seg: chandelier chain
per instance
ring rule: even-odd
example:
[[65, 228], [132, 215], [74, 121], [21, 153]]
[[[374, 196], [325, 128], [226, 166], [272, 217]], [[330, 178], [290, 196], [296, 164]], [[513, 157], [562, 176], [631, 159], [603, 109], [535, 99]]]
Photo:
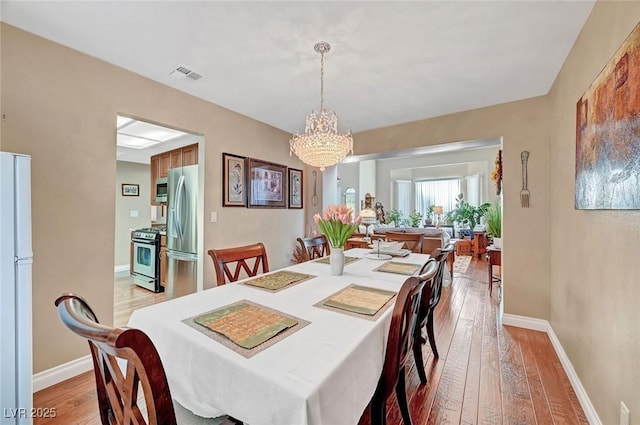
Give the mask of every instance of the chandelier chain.
[[324, 83], [323, 85], [324, 75], [324, 51], [321, 51], [321, 68], [320, 77], [321, 75], [320, 84], [320, 96], [321, 100], [320, 107], [320, 111], [324, 110], [323, 105], [323, 89]]

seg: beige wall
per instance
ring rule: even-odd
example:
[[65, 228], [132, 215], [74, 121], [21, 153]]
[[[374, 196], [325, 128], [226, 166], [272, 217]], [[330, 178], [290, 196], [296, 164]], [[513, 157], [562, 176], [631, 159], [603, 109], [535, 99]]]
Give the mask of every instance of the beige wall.
[[[149, 164], [121, 161], [116, 162], [115, 207], [115, 241], [114, 266], [130, 265], [130, 234], [132, 230], [151, 226], [150, 193], [150, 169]], [[139, 184], [139, 196], [122, 196], [121, 187], [122, 183]], [[131, 211], [137, 211], [138, 217], [131, 217]]]
[[581, 97], [640, 19], [640, 2], [598, 2], [567, 59], [550, 93], [550, 167], [551, 237], [550, 266], [550, 321], [604, 424], [618, 424], [620, 401], [624, 401], [631, 411], [631, 423], [636, 423], [640, 410], [640, 297], [640, 263], [638, 259], [640, 216], [637, 211], [591, 211], [574, 209], [574, 183], [576, 102]]
[[[72, 291], [84, 295], [95, 308], [103, 323], [112, 323], [115, 216], [115, 198], [111, 189], [116, 179], [115, 117], [118, 112], [203, 135], [205, 178], [204, 212], [207, 219], [211, 211], [218, 211], [218, 223], [204, 222], [204, 249], [229, 246], [261, 240], [265, 242], [272, 268], [288, 265], [296, 237], [303, 233], [305, 212], [301, 210], [222, 208], [221, 155], [223, 151], [303, 168], [297, 158], [289, 156], [288, 146], [289, 134], [114, 66], [7, 25], [2, 24], [2, 110], [8, 116], [2, 128], [3, 149], [32, 155], [33, 250], [34, 371], [38, 372], [88, 354], [86, 344], [60, 325], [52, 302], [60, 293]], [[215, 279], [209, 258], [205, 258], [205, 285], [210, 286]]]
[[[549, 319], [549, 229], [548, 220], [549, 196], [548, 100], [545, 96], [524, 100], [365, 132], [354, 135], [355, 154], [365, 154], [419, 147], [459, 141], [503, 137], [503, 210], [503, 236], [505, 312], [544, 319]], [[529, 170], [529, 187], [531, 194], [531, 208], [525, 209], [520, 207], [519, 194], [521, 187], [521, 168], [520, 153], [523, 149], [530, 151]]]

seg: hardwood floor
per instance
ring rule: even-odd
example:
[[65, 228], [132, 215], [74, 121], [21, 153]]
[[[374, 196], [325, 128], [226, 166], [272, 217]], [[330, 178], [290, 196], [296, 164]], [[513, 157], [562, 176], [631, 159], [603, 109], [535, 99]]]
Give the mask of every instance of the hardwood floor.
[[129, 276], [119, 277], [115, 278], [114, 299], [114, 327], [120, 327], [126, 325], [132, 312], [136, 309], [164, 301], [166, 300], [165, 292], [155, 293], [134, 284], [133, 279]]
[[[442, 298], [435, 312], [435, 332], [440, 359], [434, 359], [428, 344], [422, 347], [428, 383], [421, 386], [414, 364], [410, 364], [407, 376], [407, 394], [414, 425], [438, 424], [521, 425], [538, 424], [589, 424], [549, 339], [545, 333], [506, 326], [499, 328], [497, 324], [498, 294], [495, 285], [492, 297], [488, 295], [487, 264], [484, 260], [473, 259], [465, 273], [455, 273], [452, 285], [443, 289]], [[34, 425], [85, 425], [100, 424], [92, 372], [88, 372], [36, 393], [34, 397], [34, 407], [57, 408], [57, 418], [36, 419]], [[160, 301], [160, 297], [141, 288], [127, 288], [134, 291], [136, 300], [125, 302], [125, 296], [117, 303], [116, 323], [126, 323], [132, 308]], [[402, 421], [394, 396], [387, 402], [387, 425], [401, 425]], [[368, 425], [370, 421], [367, 408], [358, 425]]]

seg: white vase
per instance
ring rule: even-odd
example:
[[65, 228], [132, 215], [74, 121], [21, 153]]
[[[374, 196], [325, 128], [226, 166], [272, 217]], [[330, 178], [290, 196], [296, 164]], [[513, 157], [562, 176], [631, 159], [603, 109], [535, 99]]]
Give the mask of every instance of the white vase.
[[502, 247], [502, 238], [495, 238], [494, 236], [493, 240], [493, 244], [495, 248], [497, 248], [501, 249]]
[[344, 248], [331, 248], [330, 261], [331, 275], [337, 276], [343, 274], [344, 264]]

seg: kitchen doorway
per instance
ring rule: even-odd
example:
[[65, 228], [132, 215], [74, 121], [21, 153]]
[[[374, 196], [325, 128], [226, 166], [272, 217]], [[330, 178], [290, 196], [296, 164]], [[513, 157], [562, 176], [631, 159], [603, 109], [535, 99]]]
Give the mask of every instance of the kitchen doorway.
[[114, 326], [124, 326], [135, 309], [167, 300], [168, 267], [170, 251], [167, 246], [167, 228], [170, 202], [168, 196], [169, 174], [174, 175], [183, 170], [194, 176], [189, 190], [193, 198], [189, 226], [193, 233], [191, 252], [192, 257], [190, 282], [187, 290], [202, 288], [203, 264], [203, 241], [204, 209], [203, 203], [204, 195], [204, 137], [196, 133], [125, 114], [118, 114], [116, 118], [116, 156], [114, 262]]

